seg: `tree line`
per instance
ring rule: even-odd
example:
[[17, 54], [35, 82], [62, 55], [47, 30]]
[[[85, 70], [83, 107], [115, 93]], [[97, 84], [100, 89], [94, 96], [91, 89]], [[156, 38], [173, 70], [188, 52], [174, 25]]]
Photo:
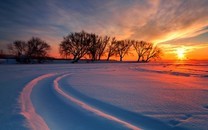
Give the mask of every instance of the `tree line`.
[[29, 41], [25, 41], [19, 40], [14, 41], [13, 43], [8, 45], [8, 49], [10, 53], [10, 54], [15, 55], [16, 61], [20, 63], [29, 63], [36, 62], [40, 63], [46, 60], [47, 56], [48, 56], [48, 52], [51, 48], [49, 44], [39, 38], [32, 37]]
[[[109, 61], [112, 56], [114, 56], [119, 57], [120, 61], [123, 61], [123, 58], [127, 55], [134, 50], [135, 50], [136, 53], [138, 58], [136, 62], [148, 62], [151, 60], [160, 58], [161, 53], [161, 49], [157, 46], [152, 43], [143, 41], [131, 40], [118, 40], [114, 37], [112, 38], [108, 36], [100, 36], [94, 33], [88, 33], [84, 31], [80, 31], [82, 32], [75, 32], [71, 33], [64, 37], [63, 38], [63, 39], [59, 45], [59, 49], [60, 55], [66, 58], [67, 59], [72, 58], [73, 63], [77, 62], [84, 57], [91, 60], [92, 61], [100, 61], [102, 56], [105, 56], [107, 61]], [[36, 61], [40, 63], [44, 61], [47, 57], [48, 53], [51, 48], [49, 44], [39, 38], [36, 38], [32, 37], [29, 41], [25, 42], [25, 41], [18, 40], [9, 45], [8, 48], [11, 53], [16, 56], [16, 60], [21, 63], [30, 63], [35, 59], [37, 60]]]

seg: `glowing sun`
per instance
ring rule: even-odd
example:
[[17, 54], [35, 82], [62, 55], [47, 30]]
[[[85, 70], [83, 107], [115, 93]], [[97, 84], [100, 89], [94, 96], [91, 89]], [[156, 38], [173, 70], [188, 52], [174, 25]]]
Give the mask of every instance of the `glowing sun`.
[[186, 49], [184, 48], [179, 48], [176, 50], [177, 58], [180, 60], [185, 60], [186, 58]]

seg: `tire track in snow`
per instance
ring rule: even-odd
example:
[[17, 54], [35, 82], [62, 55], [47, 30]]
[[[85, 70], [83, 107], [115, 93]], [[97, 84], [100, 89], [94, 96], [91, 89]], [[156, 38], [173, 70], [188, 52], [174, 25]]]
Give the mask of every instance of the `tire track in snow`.
[[30, 98], [31, 93], [33, 88], [38, 82], [44, 79], [55, 75], [55, 73], [50, 73], [38, 77], [29, 82], [24, 88], [20, 95], [19, 100], [21, 107], [21, 114], [26, 118], [28, 127], [32, 129], [33, 130], [49, 130], [49, 128], [45, 122], [40, 115], [37, 114]]
[[81, 101], [66, 93], [61, 89], [60, 88], [59, 83], [58, 85], [58, 81], [67, 76], [71, 74], [64, 74], [64, 75], [57, 77], [54, 81], [54, 89], [60, 94], [64, 97], [78, 105], [86, 110], [87, 110], [96, 114], [107, 119], [117, 122], [133, 130], [142, 130], [136, 126], [129, 123], [123, 120], [111, 115], [101, 111]]

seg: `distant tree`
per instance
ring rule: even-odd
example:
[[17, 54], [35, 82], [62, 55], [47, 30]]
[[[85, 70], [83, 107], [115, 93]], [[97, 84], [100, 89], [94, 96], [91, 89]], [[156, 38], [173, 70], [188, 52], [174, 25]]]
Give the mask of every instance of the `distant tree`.
[[17, 62], [24, 63], [30, 63], [32, 59], [37, 59], [37, 60], [39, 63], [43, 61], [46, 57], [49, 50], [50, 50], [50, 46], [45, 42], [39, 38], [35, 38], [33, 37], [27, 42], [18, 40], [13, 42], [13, 43], [8, 45], [8, 48], [11, 53], [16, 56], [16, 58]]
[[156, 45], [154, 47], [153, 43], [147, 43], [145, 55], [144, 53], [143, 57], [143, 61], [148, 62], [153, 59], [155, 60], [159, 58], [160, 58], [161, 54], [162, 54], [162, 50]]
[[129, 53], [129, 50], [132, 45], [132, 41], [130, 40], [120, 40], [122, 41], [117, 41], [116, 44], [116, 54], [120, 57], [120, 61], [122, 61], [124, 56]]
[[134, 41], [133, 44], [133, 46], [136, 52], [138, 57], [137, 62], [139, 62], [143, 59], [140, 58], [144, 57], [145, 53], [148, 51], [147, 46], [148, 43], [144, 41]]
[[60, 51], [60, 54], [68, 55], [72, 55], [73, 57], [73, 61], [71, 62], [75, 63], [73, 62], [78, 62], [82, 57], [88, 53], [88, 51], [92, 44], [90, 34], [83, 31], [82, 32], [78, 32], [72, 33], [63, 38], [63, 40], [59, 46], [60, 48], [59, 47]]
[[0, 51], [0, 55], [3, 55], [4, 53], [2, 49]]
[[27, 57], [28, 48], [27, 43], [25, 41], [17, 40], [15, 41], [11, 44], [8, 45], [8, 49], [11, 54], [16, 56], [16, 61], [22, 63], [28, 63], [28, 55]]
[[27, 49], [28, 51], [27, 45], [25, 41], [17, 40], [13, 42], [13, 43], [8, 45], [8, 48], [11, 53], [18, 56], [25, 55], [26, 55]]
[[160, 58], [161, 53], [161, 49], [158, 47], [153, 45], [153, 43], [151, 43], [143, 41], [134, 41], [133, 46], [138, 56], [138, 58], [137, 62], [148, 62], [152, 59], [156, 59]]
[[89, 53], [89, 58], [90, 56], [92, 61], [99, 60], [100, 60], [102, 55], [103, 55], [107, 45], [109, 41], [110, 37], [107, 36], [103, 37], [99, 36], [95, 34], [91, 34], [91, 42], [92, 42], [90, 47], [89, 50], [88, 55]]
[[123, 40], [117, 41], [116, 38], [111, 38], [107, 36], [103, 37], [92, 33], [90, 34], [83, 31], [82, 32], [78, 32], [72, 33], [67, 36], [63, 38], [63, 40], [59, 46], [59, 50], [61, 55], [67, 58], [68, 56], [72, 56], [73, 57], [73, 61], [71, 62], [78, 62], [83, 56], [88, 55], [91, 59], [92, 61], [99, 60], [100, 60], [102, 55], [103, 56], [106, 52], [107, 54], [107, 60], [108, 60], [113, 56], [118, 56], [120, 57], [120, 61], [122, 61], [124, 56], [130, 53], [130, 49], [132, 45], [135, 50], [136, 50], [138, 58], [137, 61], [140, 62], [140, 61], [145, 62], [149, 62], [150, 60], [159, 58], [161, 54], [161, 50], [159, 47], [155, 46], [151, 43], [143, 41], [127, 40]]
[[45, 60], [45, 59], [48, 55], [48, 51], [51, 49], [50, 45], [49, 45], [44, 41], [39, 38], [35, 37], [32, 37], [27, 43], [28, 48], [27, 55], [29, 57], [29, 61], [30, 60], [34, 58], [37, 59], [39, 63]]
[[59, 51], [60, 55], [64, 57], [66, 59], [71, 55], [70, 51], [69, 53], [70, 45], [65, 42], [64, 43], [62, 42], [59, 46]]
[[88, 50], [88, 54], [92, 61], [94, 61], [98, 59], [98, 52], [99, 48], [102, 43], [101, 42], [101, 37], [95, 34], [91, 34], [90, 37], [91, 41], [91, 45], [90, 45]]
[[4, 56], [4, 52], [1, 48], [0, 53], [0, 58], [3, 58]]
[[115, 37], [114, 38], [113, 37], [109, 43], [108, 41], [107, 48], [107, 61], [108, 61], [111, 59], [109, 58], [115, 55], [116, 55], [117, 41]]
[[103, 56], [105, 52], [107, 46], [110, 40], [110, 37], [106, 36], [102, 37], [101, 36], [101, 41], [98, 48], [98, 60], [102, 59], [101, 58], [101, 56]]

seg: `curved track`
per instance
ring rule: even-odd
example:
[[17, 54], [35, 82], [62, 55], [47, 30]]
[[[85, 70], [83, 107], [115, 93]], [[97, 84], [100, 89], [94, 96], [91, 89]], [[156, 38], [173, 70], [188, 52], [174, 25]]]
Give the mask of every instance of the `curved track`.
[[44, 79], [52, 76], [56, 74], [46, 74], [41, 76], [40, 76], [34, 79], [27, 84], [24, 88], [21, 94], [19, 99], [21, 106], [21, 114], [26, 118], [28, 125], [27, 123], [28, 127], [29, 127], [34, 130], [49, 130], [48, 126], [47, 125], [40, 115], [37, 114], [30, 98], [30, 96], [32, 92], [33, 86], [34, 88], [36, 84], [40, 81]]
[[64, 97], [68, 99], [69, 100], [70, 100], [78, 105], [84, 109], [94, 113], [104, 118], [106, 118], [110, 120], [114, 121], [126, 126], [126, 127], [131, 129], [134, 130], [140, 130], [140, 128], [138, 128], [138, 127], [131, 124], [118, 118], [108, 114], [97, 109], [79, 100], [75, 98], [70, 95], [69, 95], [62, 90], [59, 86], [58, 81], [62, 79], [62, 78], [67, 76], [71, 74], [65, 74], [59, 77], [54, 80], [54, 87], [56, 91]]
[[[86, 129], [94, 130], [101, 129], [109, 129], [122, 130], [124, 129], [139, 130], [143, 128], [152, 129], [162, 128], [167, 129], [175, 129], [165, 124], [152, 118], [130, 112], [116, 107], [93, 99], [79, 98], [81, 94], [76, 93], [75, 91], [69, 92], [62, 88], [61, 82], [64, 77], [70, 76], [70, 73], [50, 73], [38, 77], [29, 82], [24, 88], [20, 96], [19, 100], [21, 104], [21, 114], [26, 118], [27, 124], [30, 129], [37, 130], [50, 130], [48, 129], [60, 130], [77, 129], [75, 130]], [[97, 106], [93, 104], [99, 105]], [[91, 102], [88, 101], [91, 100]]]

